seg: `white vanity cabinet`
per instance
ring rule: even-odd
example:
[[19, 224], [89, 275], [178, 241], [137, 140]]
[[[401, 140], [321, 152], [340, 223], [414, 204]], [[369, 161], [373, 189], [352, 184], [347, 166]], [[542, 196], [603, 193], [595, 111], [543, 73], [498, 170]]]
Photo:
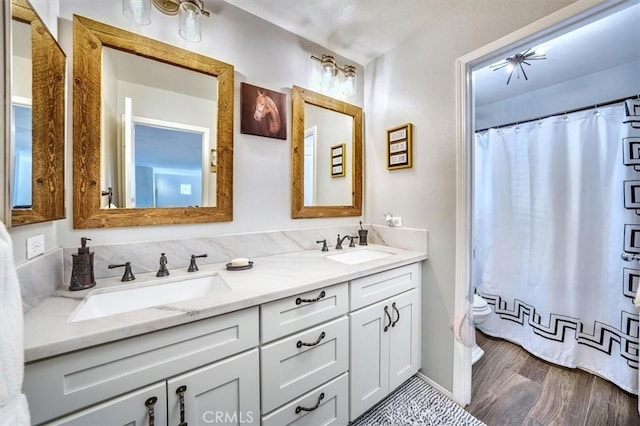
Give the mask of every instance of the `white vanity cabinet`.
[[176, 393], [180, 387], [187, 386], [182, 396], [186, 421], [192, 424], [205, 424], [204, 416], [226, 416], [229, 421], [222, 424], [238, 424], [249, 415], [259, 418], [258, 350], [254, 349], [258, 344], [258, 307], [247, 309], [154, 332], [27, 364], [25, 368], [24, 391], [29, 402], [32, 422], [38, 424], [56, 419], [57, 424], [97, 425], [106, 424], [149, 424], [149, 410], [145, 403], [155, 396], [154, 425], [179, 424], [180, 416], [180, 395]]
[[260, 348], [260, 359], [262, 418], [263, 424], [347, 424], [348, 392], [347, 372], [349, 363], [348, 294], [348, 284], [343, 283], [278, 300], [261, 306], [261, 316], [262, 344]]
[[413, 264], [351, 281], [350, 346], [350, 420], [357, 418], [418, 371], [420, 367], [420, 279], [421, 272], [419, 264]]

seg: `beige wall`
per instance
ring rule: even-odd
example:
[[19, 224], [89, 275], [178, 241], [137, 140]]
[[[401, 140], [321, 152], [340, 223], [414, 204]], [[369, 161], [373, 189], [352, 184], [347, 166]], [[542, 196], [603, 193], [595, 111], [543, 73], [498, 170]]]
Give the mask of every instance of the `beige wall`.
[[[449, 329], [454, 310], [456, 155], [455, 126], [455, 78], [454, 65], [457, 58], [487, 44], [569, 4], [573, 0], [467, 0], [453, 6], [441, 5], [443, 13], [427, 23], [419, 33], [367, 65], [365, 72], [367, 77], [365, 98], [366, 128], [366, 167], [365, 218], [368, 223], [384, 224], [383, 213], [388, 211], [403, 218], [404, 227], [424, 228], [429, 231], [429, 259], [423, 272], [423, 328], [422, 366], [424, 374], [449, 391], [453, 388], [453, 337]], [[408, 122], [414, 123], [413, 168], [394, 171], [386, 171], [385, 137], [387, 129]]]

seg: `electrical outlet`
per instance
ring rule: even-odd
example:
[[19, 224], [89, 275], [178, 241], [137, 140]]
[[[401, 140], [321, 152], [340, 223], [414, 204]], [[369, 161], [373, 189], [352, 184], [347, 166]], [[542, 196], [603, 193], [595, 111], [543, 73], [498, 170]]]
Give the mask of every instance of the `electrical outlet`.
[[44, 234], [40, 234], [32, 237], [27, 238], [26, 246], [27, 254], [27, 259], [30, 259], [44, 253], [45, 249]]
[[402, 218], [400, 217], [392, 217], [391, 220], [391, 226], [396, 227], [401, 227], [402, 225]]

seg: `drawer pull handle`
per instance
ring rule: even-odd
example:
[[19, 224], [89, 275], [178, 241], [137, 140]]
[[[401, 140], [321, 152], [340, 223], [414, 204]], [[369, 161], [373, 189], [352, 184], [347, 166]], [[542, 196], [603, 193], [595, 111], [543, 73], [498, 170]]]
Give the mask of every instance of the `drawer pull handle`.
[[392, 322], [391, 327], [395, 327], [395, 326], [398, 322], [400, 318], [400, 313], [396, 306], [396, 302], [392, 303], [392, 306], [397, 315], [397, 318]]
[[307, 343], [303, 342], [300, 340], [296, 343], [296, 347], [299, 348], [300, 348], [303, 346], [313, 346], [318, 345], [321, 341], [321, 340], [325, 338], [326, 336], [325, 332], [322, 332], [316, 341], [312, 343]]
[[148, 411], [149, 419], [149, 423], [148, 421], [149, 426], [154, 426], [154, 421], [155, 423], [154, 416], [154, 406], [157, 401], [157, 397], [154, 396], [149, 398], [145, 401], [145, 406], [147, 407]]
[[389, 315], [389, 311], [388, 306], [385, 306], [384, 309], [385, 314], [390, 323], [386, 324], [385, 325], [383, 331], [386, 332], [388, 331], [390, 326], [392, 323], [392, 319], [390, 313]]
[[298, 414], [302, 411], [306, 411], [308, 412], [313, 411], [318, 408], [321, 402], [325, 395], [324, 393], [321, 393], [315, 406], [311, 407], [307, 407], [297, 406], [294, 413]]
[[179, 397], [180, 409], [180, 422], [178, 426], [187, 426], [187, 422], [185, 422], [185, 412], [184, 395], [187, 389], [187, 385], [182, 385], [176, 389], [176, 393]]
[[320, 300], [326, 296], [326, 294], [324, 290], [323, 289], [317, 298], [311, 299], [303, 299], [299, 297], [296, 300], [296, 305], [300, 305], [302, 303], [312, 303]]

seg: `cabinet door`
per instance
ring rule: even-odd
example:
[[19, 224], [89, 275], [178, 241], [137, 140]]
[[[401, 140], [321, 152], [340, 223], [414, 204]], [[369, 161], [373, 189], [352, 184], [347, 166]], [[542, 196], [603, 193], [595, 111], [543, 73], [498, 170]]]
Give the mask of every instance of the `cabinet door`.
[[[166, 386], [163, 382], [124, 395], [58, 420], [49, 424], [72, 426], [83, 426], [90, 425], [94, 426], [137, 425], [147, 425], [151, 424], [162, 425], [167, 425], [166, 410]], [[151, 422], [151, 413], [154, 417]], [[151, 407], [147, 406], [147, 402]]]
[[416, 373], [419, 369], [421, 364], [420, 355], [421, 351], [420, 336], [420, 294], [418, 290], [413, 290], [391, 299], [389, 304], [392, 318], [392, 326], [390, 330], [389, 357], [389, 391], [393, 390]]
[[[259, 393], [259, 372], [258, 349], [252, 350], [232, 357], [168, 380], [167, 389], [169, 424], [173, 425], [185, 422], [194, 425], [208, 424], [225, 425], [233, 425], [248, 424], [259, 422], [260, 416]], [[183, 404], [180, 403], [180, 391], [183, 391]]]
[[390, 324], [390, 314], [386, 300], [350, 314], [351, 355], [350, 360], [350, 420], [353, 420], [387, 395], [389, 387], [388, 365], [389, 361], [389, 342], [390, 326], [385, 333], [385, 326]]

